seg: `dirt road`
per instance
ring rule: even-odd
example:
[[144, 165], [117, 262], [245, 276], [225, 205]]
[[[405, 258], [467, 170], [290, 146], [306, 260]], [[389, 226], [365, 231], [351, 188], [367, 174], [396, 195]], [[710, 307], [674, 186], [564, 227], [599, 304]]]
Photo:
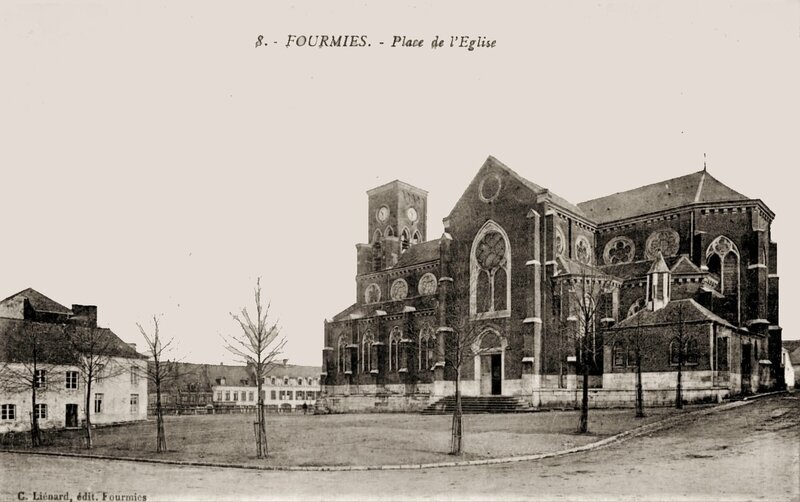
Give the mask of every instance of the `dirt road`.
[[0, 454], [0, 497], [4, 500], [35, 500], [34, 491], [54, 496], [66, 493], [76, 502], [85, 491], [97, 501], [108, 500], [151, 500], [380, 499], [454, 499], [626, 500], [800, 500], [800, 394], [762, 399], [734, 410], [712, 414], [651, 435], [595, 451], [542, 461], [489, 466], [402, 471], [335, 472], [270, 472], [207, 468], [195, 468], [112, 461], [80, 461], [76, 459]]

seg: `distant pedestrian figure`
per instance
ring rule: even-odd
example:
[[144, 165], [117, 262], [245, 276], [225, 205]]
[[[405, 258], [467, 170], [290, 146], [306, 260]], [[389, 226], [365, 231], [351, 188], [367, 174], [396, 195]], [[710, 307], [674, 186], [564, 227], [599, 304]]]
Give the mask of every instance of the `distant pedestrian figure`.
[[302, 407], [304, 415], [306, 415], [308, 410], [308, 404], [304, 402]]

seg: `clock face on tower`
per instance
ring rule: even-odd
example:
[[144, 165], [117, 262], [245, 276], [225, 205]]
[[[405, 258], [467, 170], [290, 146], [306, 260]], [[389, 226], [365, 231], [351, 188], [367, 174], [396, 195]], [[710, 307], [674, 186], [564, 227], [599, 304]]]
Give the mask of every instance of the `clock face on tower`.
[[417, 220], [418, 214], [417, 216], [417, 211], [412, 207], [407, 209], [407, 215], [408, 219], [412, 222], [414, 222]]
[[388, 207], [384, 206], [381, 206], [377, 213], [377, 219], [381, 222], [385, 222], [389, 215], [389, 211]]

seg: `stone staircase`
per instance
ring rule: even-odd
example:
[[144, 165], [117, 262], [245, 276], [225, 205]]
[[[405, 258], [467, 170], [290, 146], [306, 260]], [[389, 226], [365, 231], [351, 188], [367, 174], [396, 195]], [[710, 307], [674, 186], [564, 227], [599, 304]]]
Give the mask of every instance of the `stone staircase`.
[[[517, 397], [509, 396], [462, 396], [462, 412], [465, 414], [530, 412], [535, 410], [530, 404], [524, 400]], [[424, 415], [451, 414], [454, 412], [455, 404], [455, 396], [447, 396], [434, 403], [431, 404], [420, 412]]]

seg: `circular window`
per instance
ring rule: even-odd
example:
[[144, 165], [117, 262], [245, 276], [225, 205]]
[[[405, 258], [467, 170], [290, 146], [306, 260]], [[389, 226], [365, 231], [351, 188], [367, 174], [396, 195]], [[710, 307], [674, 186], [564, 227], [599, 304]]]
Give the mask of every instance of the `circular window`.
[[401, 300], [405, 299], [408, 295], [408, 286], [407, 282], [403, 279], [396, 279], [392, 284], [390, 291], [390, 295], [392, 300]]
[[501, 188], [501, 181], [499, 175], [495, 174], [490, 174], [483, 178], [479, 186], [479, 197], [484, 202], [491, 202], [496, 199], [500, 192]]
[[575, 256], [580, 263], [590, 264], [592, 260], [591, 259], [591, 255], [592, 251], [591, 246], [588, 240], [585, 236], [580, 236], [576, 238], [575, 249]]
[[436, 293], [437, 287], [437, 280], [434, 274], [430, 273], [425, 273], [421, 278], [418, 284], [418, 288], [419, 294], [423, 296], [428, 295], [432, 295]]
[[619, 236], [612, 239], [606, 244], [603, 255], [605, 263], [611, 265], [613, 264], [626, 263], [633, 261], [635, 250], [635, 246], [631, 238]]
[[680, 239], [679, 235], [675, 230], [669, 229], [664, 229], [652, 233], [648, 238], [645, 245], [645, 255], [648, 260], [652, 260], [657, 258], [659, 251], [664, 257], [677, 255], [679, 249]]
[[565, 238], [563, 233], [560, 227], [556, 227], [554, 240], [554, 244], [555, 252], [557, 256], [563, 256], [565, 248]]
[[388, 217], [390, 212], [388, 207], [384, 205], [379, 208], [376, 213], [376, 217], [378, 221], [382, 222], [386, 221]]
[[381, 295], [381, 291], [379, 286], [375, 283], [371, 283], [365, 290], [365, 303], [376, 303], [380, 301]]

